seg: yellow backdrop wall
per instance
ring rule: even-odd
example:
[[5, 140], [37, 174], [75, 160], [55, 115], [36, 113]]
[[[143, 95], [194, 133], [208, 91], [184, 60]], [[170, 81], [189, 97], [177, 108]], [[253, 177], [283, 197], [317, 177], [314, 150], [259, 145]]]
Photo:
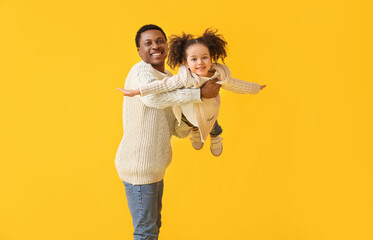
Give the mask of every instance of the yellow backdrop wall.
[[134, 41], [135, 32], [144, 24], [153, 23], [162, 27], [168, 35], [183, 32], [200, 34], [208, 27], [216, 27], [228, 40], [229, 54], [226, 63], [236, 78], [268, 85], [259, 95], [238, 95], [221, 90], [222, 104], [219, 120], [224, 129], [224, 154], [215, 159], [206, 147], [200, 151], [193, 150], [188, 139], [173, 139], [173, 162], [166, 173], [163, 218], [160, 240], [240, 239], [249, 240], [291, 240], [372, 239], [372, 145], [373, 141], [372, 110], [371, 12], [367, 1], [269, 1], [160, 1], [41, 1], [0, 1], [0, 50], [1, 157], [0, 180], [0, 239], [8, 240], [23, 239], [35, 240], [50, 239], [131, 239], [133, 230], [122, 184], [115, 171], [114, 157], [122, 135], [121, 113], [123, 96], [115, 88], [123, 86], [128, 70], [139, 60]]

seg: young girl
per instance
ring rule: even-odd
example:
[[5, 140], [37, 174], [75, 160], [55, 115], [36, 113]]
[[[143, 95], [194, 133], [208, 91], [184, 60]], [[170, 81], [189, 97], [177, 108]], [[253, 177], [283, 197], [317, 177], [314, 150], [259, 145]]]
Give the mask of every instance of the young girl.
[[[231, 77], [230, 72], [227, 66], [217, 63], [220, 58], [224, 64], [224, 59], [227, 55], [226, 50], [226, 42], [221, 34], [217, 34], [216, 30], [207, 29], [201, 37], [195, 38], [191, 35], [185, 33], [181, 36], [171, 36], [170, 41], [170, 49], [168, 61], [168, 65], [173, 69], [178, 66], [180, 66], [178, 74], [168, 78], [158, 81], [154, 81], [135, 90], [131, 90], [117, 89], [124, 93], [124, 96], [132, 97], [137, 95], [146, 96], [144, 95], [166, 92], [185, 87], [190, 88], [200, 88], [207, 80], [221, 78], [218, 82], [222, 88], [237, 93], [245, 94], [247, 93], [256, 94], [266, 86], [248, 82], [237, 79]], [[173, 107], [173, 111], [180, 125], [181, 120], [193, 127], [191, 137], [191, 141], [194, 148], [198, 150], [202, 148], [205, 140], [210, 132], [211, 140], [210, 150], [214, 156], [219, 156], [222, 152], [222, 144], [220, 136], [222, 130], [217, 121], [220, 104], [220, 95], [211, 99], [202, 99], [202, 103], [187, 103]]]

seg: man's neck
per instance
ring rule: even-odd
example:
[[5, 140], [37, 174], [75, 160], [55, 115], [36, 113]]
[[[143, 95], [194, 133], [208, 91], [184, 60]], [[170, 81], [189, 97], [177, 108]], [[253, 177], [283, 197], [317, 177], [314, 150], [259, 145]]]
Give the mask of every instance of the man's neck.
[[153, 68], [160, 72], [165, 73], [165, 65], [163, 64], [161, 65], [152, 65]]

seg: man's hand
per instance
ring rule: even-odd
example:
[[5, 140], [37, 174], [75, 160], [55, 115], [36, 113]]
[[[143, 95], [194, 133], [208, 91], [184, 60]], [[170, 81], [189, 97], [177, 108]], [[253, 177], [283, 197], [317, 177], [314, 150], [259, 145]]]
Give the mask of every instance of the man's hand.
[[219, 92], [221, 86], [222, 85], [215, 83], [221, 80], [219, 79], [212, 79], [203, 84], [200, 89], [201, 95], [201, 99], [204, 98], [213, 98], [217, 96]]
[[260, 87], [260, 91], [261, 90], [267, 86], [265, 85], [261, 85]]

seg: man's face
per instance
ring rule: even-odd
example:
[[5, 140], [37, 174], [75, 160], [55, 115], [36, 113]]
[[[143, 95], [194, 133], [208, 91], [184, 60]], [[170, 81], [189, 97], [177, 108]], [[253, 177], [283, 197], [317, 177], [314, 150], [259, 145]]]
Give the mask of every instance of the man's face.
[[159, 71], [164, 72], [165, 59], [166, 59], [168, 51], [168, 47], [167, 42], [164, 36], [161, 31], [157, 30], [149, 30], [142, 33], [139, 40], [139, 46], [137, 49], [139, 54], [143, 61], [150, 64]]

